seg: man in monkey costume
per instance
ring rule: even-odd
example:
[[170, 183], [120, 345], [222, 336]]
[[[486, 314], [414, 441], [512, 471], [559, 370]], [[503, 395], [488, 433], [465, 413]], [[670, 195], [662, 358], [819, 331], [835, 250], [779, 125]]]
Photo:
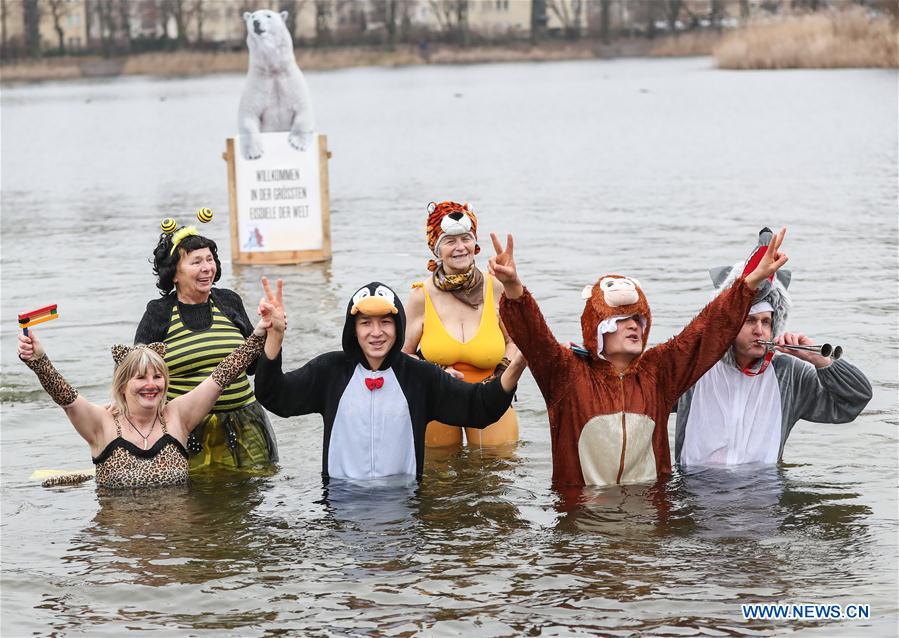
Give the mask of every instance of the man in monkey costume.
[[667, 422], [675, 400], [720, 359], [740, 330], [758, 288], [787, 261], [787, 256], [779, 251], [786, 229], [773, 237], [757, 267], [715, 298], [681, 333], [664, 343], [646, 350], [652, 316], [645, 296], [637, 280], [619, 275], [605, 275], [583, 291], [587, 301], [581, 320], [586, 353], [582, 356], [555, 340], [534, 299], [519, 279], [513, 257], [513, 239], [509, 234], [505, 250], [492, 234], [496, 256], [489, 261], [492, 274], [505, 286], [500, 306], [501, 317], [509, 333], [526, 358], [546, 402], [550, 424], [553, 455], [553, 483], [559, 485], [604, 485], [649, 482], [671, 472]]

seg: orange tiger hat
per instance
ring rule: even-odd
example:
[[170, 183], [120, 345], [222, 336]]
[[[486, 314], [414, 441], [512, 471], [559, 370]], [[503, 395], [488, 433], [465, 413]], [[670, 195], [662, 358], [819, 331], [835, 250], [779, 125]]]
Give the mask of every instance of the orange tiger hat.
[[[461, 204], [451, 201], [445, 201], [440, 203], [430, 202], [427, 209], [429, 213], [426, 224], [426, 236], [428, 245], [435, 257], [438, 257], [438, 250], [440, 242], [446, 235], [457, 235], [471, 232], [477, 242], [477, 218], [467, 203]], [[434, 259], [428, 261], [428, 270], [434, 272], [437, 268], [437, 263]], [[475, 254], [480, 253], [480, 246], [476, 244]]]

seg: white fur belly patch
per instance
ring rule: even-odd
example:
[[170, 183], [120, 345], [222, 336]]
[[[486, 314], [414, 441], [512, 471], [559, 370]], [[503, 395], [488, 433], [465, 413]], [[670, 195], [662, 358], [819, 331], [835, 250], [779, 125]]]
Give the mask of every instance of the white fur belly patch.
[[[588, 421], [582, 430], [578, 443], [579, 458], [585, 485], [605, 485], [652, 482], [657, 477], [655, 456], [652, 446], [652, 437], [655, 427], [654, 422], [646, 415], [625, 413], [623, 424], [621, 412], [609, 415], [595, 416]], [[622, 449], [624, 454], [622, 467]]]
[[[372, 373], [358, 364], [340, 400], [332, 429], [328, 452], [328, 472], [330, 477], [364, 480], [396, 475], [416, 475], [416, 461], [412, 425], [407, 402], [392, 368], [380, 373]], [[364, 380], [371, 377], [379, 377], [384, 379], [383, 387], [369, 391]]]

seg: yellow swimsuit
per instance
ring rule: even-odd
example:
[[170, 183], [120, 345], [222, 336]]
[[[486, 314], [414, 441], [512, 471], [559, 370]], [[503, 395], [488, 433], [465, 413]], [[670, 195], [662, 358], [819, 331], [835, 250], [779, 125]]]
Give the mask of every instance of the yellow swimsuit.
[[[425, 312], [420, 350], [426, 360], [444, 366], [452, 366], [462, 374], [465, 382], [478, 383], [492, 374], [505, 355], [506, 344], [494, 303], [493, 281], [491, 275], [485, 275], [483, 311], [477, 333], [470, 339], [463, 343], [448, 333], [439, 316], [423, 283], [419, 282], [413, 284], [413, 288], [422, 288], [425, 296]], [[495, 425], [503, 424], [504, 433], [496, 432], [493, 436], [500, 436], [500, 442], [518, 441], [517, 417], [513, 409], [509, 408], [505, 415]], [[427, 444], [445, 445], [445, 442], [431, 443], [431, 432], [426, 439]], [[484, 444], [490, 444], [490, 437], [485, 434]]]
[[485, 279], [484, 301], [480, 324], [477, 333], [465, 343], [461, 342], [448, 333], [434, 307], [426, 288], [420, 283], [414, 284], [415, 287], [421, 287], [425, 295], [425, 314], [420, 349], [426, 360], [445, 366], [453, 366], [465, 375], [465, 380], [471, 383], [478, 382], [490, 375], [503, 358], [506, 346], [494, 305], [494, 296], [492, 278], [488, 274]]

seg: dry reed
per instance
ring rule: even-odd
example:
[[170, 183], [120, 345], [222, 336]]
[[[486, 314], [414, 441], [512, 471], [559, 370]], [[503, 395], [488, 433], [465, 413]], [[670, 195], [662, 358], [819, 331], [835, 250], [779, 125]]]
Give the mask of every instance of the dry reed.
[[722, 36], [719, 31], [697, 31], [684, 33], [677, 36], [667, 36], [658, 40], [656, 44], [649, 50], [649, 55], [655, 57], [678, 57], [701, 56], [710, 56], [716, 46], [720, 41]]
[[[536, 47], [525, 44], [460, 48], [449, 45], [432, 45], [425, 58], [417, 45], [401, 45], [392, 50], [376, 47], [355, 46], [316, 49], [308, 48], [298, 49], [296, 53], [298, 64], [304, 70], [323, 70], [363, 66], [380, 67], [408, 66], [426, 63], [443, 64], [471, 64], [475, 63], [561, 60], [594, 58], [602, 54], [593, 41], [587, 39], [577, 42], [554, 43], [545, 42]], [[83, 77], [125, 75], [192, 76], [216, 73], [243, 73], [247, 72], [248, 56], [246, 51], [219, 52], [180, 51], [137, 54], [108, 60], [97, 57], [68, 57], [31, 61], [16, 61], [0, 65], [0, 79], [4, 82], [21, 82], [79, 78]]]
[[39, 80], [53, 80], [76, 79], [83, 76], [79, 64], [71, 59], [45, 59], [32, 61], [23, 61], [12, 64], [6, 64], [0, 65], [0, 82], [27, 82]]
[[845, 68], [896, 68], [899, 64], [899, 33], [896, 22], [886, 17], [870, 17], [862, 8], [848, 11], [791, 16], [783, 19], [756, 22], [725, 37], [714, 49], [715, 64], [722, 69]]

